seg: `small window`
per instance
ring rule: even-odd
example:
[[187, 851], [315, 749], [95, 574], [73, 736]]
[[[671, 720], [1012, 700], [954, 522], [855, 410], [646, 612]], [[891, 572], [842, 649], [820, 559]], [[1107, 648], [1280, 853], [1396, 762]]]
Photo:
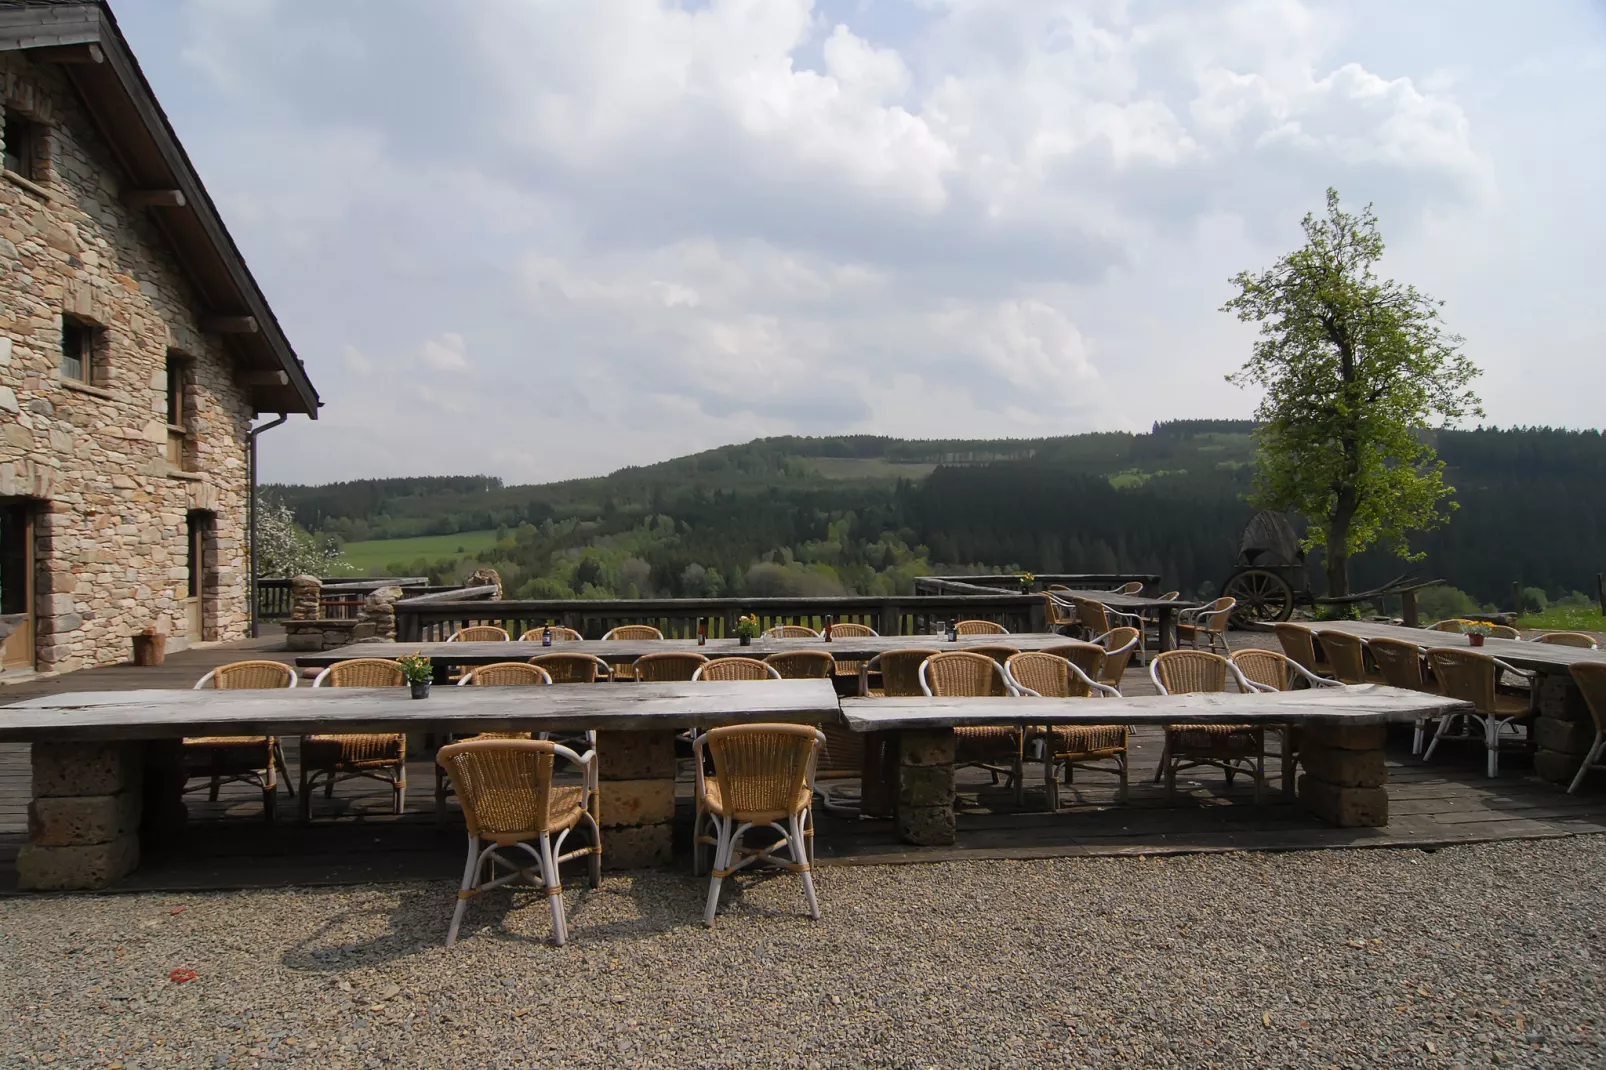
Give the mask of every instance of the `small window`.
[[23, 116], [13, 113], [8, 109], [5, 116], [3, 132], [4, 169], [33, 181], [39, 181], [36, 157], [36, 140], [37, 124]]
[[184, 393], [184, 366], [181, 359], [169, 353], [166, 364], [166, 402], [167, 422], [171, 427], [182, 430], [185, 424]]
[[85, 382], [90, 380], [92, 372], [95, 328], [90, 324], [65, 315], [62, 322], [62, 349], [61, 372], [63, 377]]

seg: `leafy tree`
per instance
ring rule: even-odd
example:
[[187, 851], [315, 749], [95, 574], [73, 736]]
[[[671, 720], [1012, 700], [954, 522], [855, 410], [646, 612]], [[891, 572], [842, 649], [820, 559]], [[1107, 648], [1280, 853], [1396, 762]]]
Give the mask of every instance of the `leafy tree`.
[[256, 503], [257, 508], [255, 550], [259, 575], [265, 577], [286, 577], [303, 574], [325, 577], [350, 571], [351, 566], [345, 561], [337, 540], [327, 536], [319, 537], [308, 532], [296, 524], [293, 511], [285, 504], [259, 494]]
[[1324, 549], [1329, 594], [1348, 595], [1350, 557], [1378, 542], [1413, 560], [1406, 533], [1438, 527], [1455, 507], [1440, 461], [1422, 432], [1483, 411], [1468, 386], [1479, 370], [1457, 350], [1462, 338], [1441, 331], [1438, 302], [1395, 280], [1379, 281], [1373, 269], [1385, 247], [1370, 205], [1356, 216], [1342, 211], [1337, 190], [1327, 190], [1325, 217], [1308, 214], [1302, 223], [1307, 243], [1259, 275], [1241, 272], [1230, 281], [1241, 291], [1222, 307], [1262, 327], [1251, 358], [1229, 381], [1262, 386], [1266, 392], [1257, 412], [1257, 469], [1253, 501], [1261, 507], [1297, 511], [1311, 521], [1306, 545]]

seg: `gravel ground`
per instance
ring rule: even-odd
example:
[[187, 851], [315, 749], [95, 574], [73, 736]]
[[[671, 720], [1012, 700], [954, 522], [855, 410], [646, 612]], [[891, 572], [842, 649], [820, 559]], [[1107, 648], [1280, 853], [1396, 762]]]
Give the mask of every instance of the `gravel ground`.
[[[461, 944], [442, 947], [453, 889], [440, 884], [221, 894], [22, 898], [0, 901], [0, 986], [6, 1011], [0, 1066], [514, 1066], [556, 1061], [588, 1066], [990, 1066], [1599, 1067], [1604, 1065], [1606, 836], [1452, 849], [980, 863], [827, 869], [818, 876], [825, 919], [806, 919], [796, 878], [778, 874], [739, 880], [712, 932], [699, 923], [702, 883], [672, 874], [610, 878], [599, 892], [571, 888], [571, 945], [553, 949], [541, 896], [493, 892], [472, 906]], [[186, 984], [169, 980], [174, 969], [196, 972]]]

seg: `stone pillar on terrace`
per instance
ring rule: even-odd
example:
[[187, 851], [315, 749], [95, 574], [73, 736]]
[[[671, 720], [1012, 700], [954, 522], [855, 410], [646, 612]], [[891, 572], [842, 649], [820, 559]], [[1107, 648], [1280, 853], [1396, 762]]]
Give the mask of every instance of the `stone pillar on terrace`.
[[1380, 827], [1388, 825], [1387, 775], [1384, 750], [1387, 733], [1386, 725], [1364, 725], [1350, 726], [1314, 724], [1303, 728], [1300, 743], [1299, 762], [1304, 771], [1298, 778], [1298, 795], [1301, 803], [1318, 816], [1340, 827]]
[[501, 600], [503, 596], [503, 587], [499, 573], [494, 568], [486, 567], [481, 567], [471, 574], [464, 586], [470, 587], [491, 586], [496, 588], [492, 600]]
[[32, 747], [33, 798], [28, 811], [29, 839], [17, 855], [18, 885], [23, 890], [81, 890], [105, 888], [136, 868], [140, 855], [139, 829], [142, 811], [142, 749], [138, 743], [35, 743]]
[[898, 734], [898, 796], [896, 820], [897, 833], [904, 842], [920, 845], [949, 845], [955, 843], [956, 827], [954, 810], [955, 788], [954, 774], [955, 750], [955, 734], [952, 728], [934, 728], [922, 730], [904, 730]]
[[1534, 680], [1533, 690], [1536, 714], [1531, 731], [1537, 748], [1534, 755], [1534, 771], [1541, 779], [1557, 784], [1570, 785], [1594, 741], [1595, 727], [1587, 703], [1570, 674], [1542, 673]]
[[316, 577], [304, 574], [292, 577], [290, 581], [291, 593], [291, 620], [318, 620], [322, 614], [322, 582]]
[[359, 621], [369, 623], [373, 629], [372, 638], [376, 641], [394, 642], [396, 635], [395, 603], [404, 595], [402, 589], [397, 586], [380, 587], [366, 595], [360, 610]]
[[672, 860], [672, 824], [675, 812], [675, 731], [599, 731], [597, 745], [599, 786], [597, 819], [602, 828], [603, 864], [612, 869], [667, 867]]

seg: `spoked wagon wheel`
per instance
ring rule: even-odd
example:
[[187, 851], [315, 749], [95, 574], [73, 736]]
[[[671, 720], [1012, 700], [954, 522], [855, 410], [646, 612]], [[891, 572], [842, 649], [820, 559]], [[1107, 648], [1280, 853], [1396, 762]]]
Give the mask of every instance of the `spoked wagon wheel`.
[[1252, 621], [1271, 622], [1289, 620], [1294, 606], [1294, 592], [1291, 585], [1277, 573], [1263, 569], [1248, 569], [1231, 577], [1224, 586], [1223, 595], [1233, 597], [1237, 603], [1232, 616], [1234, 625]]

